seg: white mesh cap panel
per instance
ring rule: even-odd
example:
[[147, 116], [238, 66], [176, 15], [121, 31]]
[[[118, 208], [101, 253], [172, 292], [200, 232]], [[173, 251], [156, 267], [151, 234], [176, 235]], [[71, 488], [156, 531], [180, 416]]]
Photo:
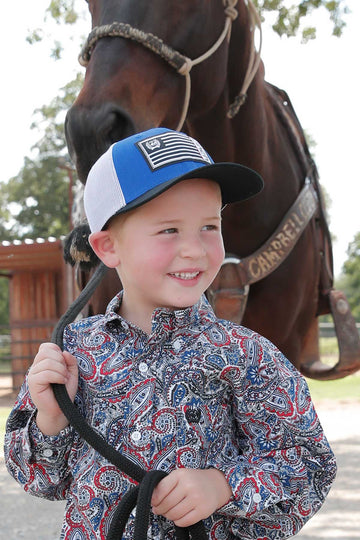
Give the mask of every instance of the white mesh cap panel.
[[112, 156], [112, 146], [99, 159], [90, 170], [85, 187], [84, 196], [84, 205], [85, 211], [90, 228], [92, 232], [100, 231], [109, 219], [121, 209], [126, 203], [114, 166]]

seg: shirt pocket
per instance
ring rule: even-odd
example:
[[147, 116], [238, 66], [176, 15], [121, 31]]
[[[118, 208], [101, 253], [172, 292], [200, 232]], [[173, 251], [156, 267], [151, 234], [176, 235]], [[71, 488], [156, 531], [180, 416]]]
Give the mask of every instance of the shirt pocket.
[[212, 461], [210, 457], [222, 438], [223, 434], [225, 407], [216, 399], [208, 399], [204, 401], [194, 396], [179, 407], [178, 416], [178, 423], [179, 427], [177, 435], [177, 467], [196, 468], [207, 468]]

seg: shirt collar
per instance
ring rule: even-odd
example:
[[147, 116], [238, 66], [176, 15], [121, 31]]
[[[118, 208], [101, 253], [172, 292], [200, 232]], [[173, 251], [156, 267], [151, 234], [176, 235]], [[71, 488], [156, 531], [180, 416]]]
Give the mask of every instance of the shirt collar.
[[[158, 308], [153, 312], [152, 319], [152, 334], [168, 334], [188, 327], [192, 327], [202, 331], [217, 319], [204, 294], [195, 305], [183, 309], [173, 310], [166, 308]], [[110, 302], [107, 307], [104, 317], [104, 323], [110, 328], [116, 319], [121, 326], [125, 331], [135, 327], [119, 315], [118, 312], [122, 299], [123, 293], [121, 290]], [[142, 331], [136, 327], [136, 331]]]

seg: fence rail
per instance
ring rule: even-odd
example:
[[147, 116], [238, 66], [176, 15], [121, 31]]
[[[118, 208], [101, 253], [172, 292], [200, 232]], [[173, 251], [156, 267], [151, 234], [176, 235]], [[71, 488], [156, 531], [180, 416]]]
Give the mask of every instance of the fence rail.
[[38, 320], [40, 321], [33, 321], [31, 325], [27, 322], [22, 325], [18, 323], [10, 328], [9, 326], [0, 325], [0, 389], [2, 392], [6, 391], [19, 390], [25, 375], [41, 343], [49, 340], [55, 323], [51, 321]]

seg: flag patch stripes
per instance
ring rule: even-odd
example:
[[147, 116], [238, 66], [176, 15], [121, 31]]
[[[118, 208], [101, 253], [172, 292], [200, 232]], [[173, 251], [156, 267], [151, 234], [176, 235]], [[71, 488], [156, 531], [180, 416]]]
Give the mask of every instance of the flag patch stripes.
[[157, 136], [146, 139], [137, 143], [138, 147], [146, 159], [151, 169], [155, 170], [167, 165], [189, 160], [208, 164], [213, 162], [208, 155], [197, 141], [186, 135], [181, 133], [165, 133]]

